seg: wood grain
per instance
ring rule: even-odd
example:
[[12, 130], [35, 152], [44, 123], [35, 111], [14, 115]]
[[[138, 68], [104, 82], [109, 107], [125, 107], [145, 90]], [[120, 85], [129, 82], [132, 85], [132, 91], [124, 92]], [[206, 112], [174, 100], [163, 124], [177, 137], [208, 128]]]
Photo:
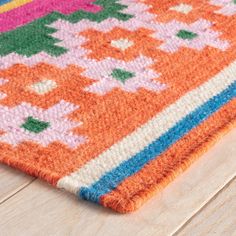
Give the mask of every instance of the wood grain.
[[34, 180], [34, 178], [27, 175], [22, 172], [4, 165], [2, 164], [0, 164], [0, 204], [13, 195], [19, 191], [30, 183]]
[[223, 139], [213, 148], [188, 169], [188, 170], [168, 186], [162, 192], [145, 204], [143, 208], [134, 213], [126, 215], [121, 215], [110, 211], [94, 204], [81, 201], [77, 201], [76, 197], [53, 188], [40, 180], [37, 180], [4, 203], [0, 205], [0, 228], [1, 236], [12, 236], [19, 235], [19, 231], [23, 235], [55, 235], [62, 236], [67, 235], [78, 236], [107, 236], [127, 236], [133, 235], [138, 236], [161, 236], [171, 235], [176, 232], [227, 184], [235, 175], [236, 171], [236, 164], [235, 160], [236, 150], [235, 142], [236, 138], [236, 130], [234, 130]]
[[182, 236], [186, 236], [190, 235], [199, 236], [206, 235], [223, 236], [221, 235], [228, 236], [236, 236], [236, 179], [232, 179], [234, 180], [228, 184], [213, 200], [208, 203], [206, 207], [199, 211], [197, 215], [190, 220], [192, 221], [187, 222], [185, 226], [175, 235]]

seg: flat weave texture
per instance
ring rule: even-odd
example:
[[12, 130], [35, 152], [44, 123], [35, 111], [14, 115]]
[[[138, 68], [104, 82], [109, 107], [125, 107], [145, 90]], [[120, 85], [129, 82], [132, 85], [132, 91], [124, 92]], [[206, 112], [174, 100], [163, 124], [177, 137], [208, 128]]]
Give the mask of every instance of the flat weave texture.
[[148, 199], [168, 184], [222, 136], [226, 132], [235, 127], [236, 121], [236, 0], [37, 0], [0, 0], [0, 161], [46, 181], [55, 186], [75, 194], [80, 198], [91, 201], [124, 213], [136, 210]]

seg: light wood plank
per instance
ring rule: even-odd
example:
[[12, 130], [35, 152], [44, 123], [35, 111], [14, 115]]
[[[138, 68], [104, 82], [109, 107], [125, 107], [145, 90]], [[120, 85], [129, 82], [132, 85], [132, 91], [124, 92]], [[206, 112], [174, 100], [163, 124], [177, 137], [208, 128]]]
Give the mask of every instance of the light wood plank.
[[0, 164], [0, 204], [13, 195], [17, 192], [19, 191], [30, 183], [31, 183], [34, 178], [27, 175], [23, 173], [22, 172], [7, 166]]
[[211, 201], [194, 217], [182, 229], [177, 235], [180, 236], [186, 236], [190, 235], [199, 236], [206, 235], [223, 236], [221, 235], [228, 236], [236, 236], [236, 179], [235, 179], [226, 187]]
[[173, 182], [163, 191], [150, 200], [143, 208], [133, 214], [125, 215], [117, 214], [91, 203], [79, 201], [71, 195], [52, 188], [46, 184], [38, 180], [1, 205], [0, 206], [0, 232], [2, 232], [2, 236], [14, 235], [19, 235], [19, 231], [22, 235], [55, 235], [62, 236], [67, 235], [78, 236], [107, 236], [133, 235], [138, 236], [163, 236], [171, 235], [179, 229], [188, 220], [194, 215], [221, 189], [234, 177], [236, 170], [236, 164], [235, 160], [236, 150], [235, 142], [236, 138], [236, 129], [223, 139], [212, 149], [200, 159], [187, 171]]

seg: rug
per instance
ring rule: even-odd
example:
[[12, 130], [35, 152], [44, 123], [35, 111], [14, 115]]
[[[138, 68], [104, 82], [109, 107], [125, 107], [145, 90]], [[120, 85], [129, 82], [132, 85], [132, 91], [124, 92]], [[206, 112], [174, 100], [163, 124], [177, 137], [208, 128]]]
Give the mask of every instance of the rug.
[[0, 0], [0, 162], [4, 163], [47, 181], [52, 185], [75, 194], [80, 198], [94, 202], [122, 213], [134, 211], [155, 193], [160, 191], [183, 171], [220, 137], [227, 131], [235, 126], [236, 114], [236, 0], [42, 0]]

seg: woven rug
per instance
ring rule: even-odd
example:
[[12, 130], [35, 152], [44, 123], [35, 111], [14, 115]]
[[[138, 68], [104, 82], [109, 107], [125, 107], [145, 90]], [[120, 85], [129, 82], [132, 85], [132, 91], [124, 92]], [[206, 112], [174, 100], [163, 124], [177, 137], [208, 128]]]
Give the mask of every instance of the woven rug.
[[138, 208], [149, 198], [169, 183], [184, 170], [225, 132], [236, 125], [236, 0], [64, 0], [0, 0], [0, 161], [46, 181], [55, 186], [76, 194], [80, 198], [94, 202], [121, 212], [129, 212]]

